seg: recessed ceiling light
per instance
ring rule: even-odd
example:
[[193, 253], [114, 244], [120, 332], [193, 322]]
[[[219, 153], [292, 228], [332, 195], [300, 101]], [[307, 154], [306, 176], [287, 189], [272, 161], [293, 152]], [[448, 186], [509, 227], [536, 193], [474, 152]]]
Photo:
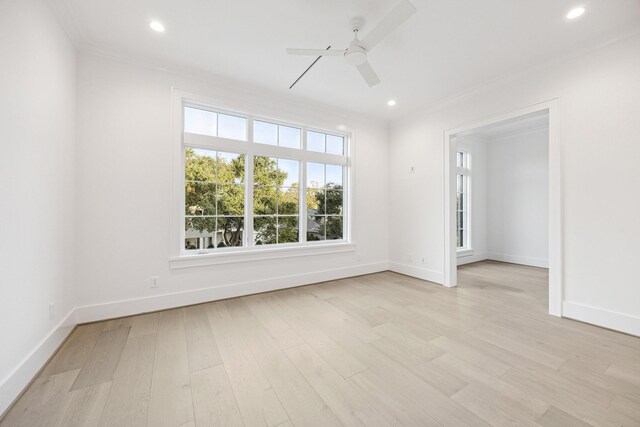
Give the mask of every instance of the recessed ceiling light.
[[165, 29], [164, 25], [160, 22], [156, 21], [152, 21], [149, 25], [151, 29], [157, 32], [164, 32], [165, 30]]
[[387, 103], [388, 106], [394, 106], [396, 105], [396, 101], [394, 100], [389, 100]]
[[569, 11], [566, 16], [567, 19], [572, 20], [577, 18], [581, 16], [585, 13], [586, 9], [583, 7], [576, 7]]

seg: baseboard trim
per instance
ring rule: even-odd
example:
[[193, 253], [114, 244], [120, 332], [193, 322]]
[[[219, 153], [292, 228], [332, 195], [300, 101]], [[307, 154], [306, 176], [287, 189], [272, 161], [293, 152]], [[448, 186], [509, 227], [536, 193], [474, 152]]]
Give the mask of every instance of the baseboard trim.
[[379, 262], [348, 267], [294, 275], [283, 276], [254, 281], [250, 281], [209, 288], [131, 299], [77, 307], [76, 312], [76, 323], [85, 323], [173, 308], [259, 293], [305, 285], [389, 270], [388, 262]]
[[640, 317], [618, 312], [603, 309], [583, 304], [568, 301], [564, 301], [562, 305], [562, 316], [594, 325], [603, 327], [640, 337]]
[[474, 254], [463, 256], [458, 256], [457, 261], [457, 265], [459, 266], [472, 263], [483, 261], [488, 259], [488, 257], [487, 253], [477, 253], [479, 254]]
[[3, 418], [7, 411], [33, 380], [47, 362], [62, 344], [71, 332], [76, 324], [75, 317], [75, 309], [72, 309], [37, 346], [19, 363], [17, 367], [4, 378], [0, 384], [0, 420]]
[[389, 262], [389, 270], [395, 272], [407, 275], [413, 277], [432, 282], [439, 284], [444, 284], [444, 277], [443, 273], [428, 269], [400, 263], [394, 262]]
[[549, 268], [549, 263], [548, 259], [520, 256], [516, 255], [493, 253], [487, 253], [487, 259], [503, 262], [530, 266], [544, 268]]

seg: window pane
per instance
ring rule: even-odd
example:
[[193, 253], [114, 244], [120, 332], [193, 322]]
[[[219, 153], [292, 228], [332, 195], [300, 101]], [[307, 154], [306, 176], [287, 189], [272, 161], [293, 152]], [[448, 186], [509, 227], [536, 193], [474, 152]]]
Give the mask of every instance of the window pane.
[[462, 230], [457, 229], [457, 247], [459, 248], [463, 246], [462, 235]]
[[226, 138], [246, 141], [247, 137], [246, 132], [247, 132], [246, 125], [246, 118], [223, 114], [218, 114], [218, 136]]
[[326, 240], [338, 240], [343, 238], [343, 221], [342, 216], [328, 216], [326, 221]]
[[298, 217], [283, 217], [279, 216], [278, 219], [278, 243], [294, 243], [299, 241]]
[[332, 154], [343, 155], [344, 151], [344, 139], [345, 138], [331, 135], [327, 135], [326, 142], [326, 152]]
[[216, 214], [216, 185], [213, 183], [187, 182], [185, 184], [185, 214], [191, 216], [214, 215]]
[[215, 218], [211, 217], [202, 218], [186, 217], [185, 220], [185, 249], [190, 250], [201, 249], [202, 245], [200, 239], [207, 237], [213, 237], [215, 232]]
[[217, 248], [243, 246], [244, 221], [244, 217], [219, 217], [217, 220]]
[[463, 229], [465, 225], [464, 222], [464, 213], [462, 212], [457, 212], [457, 228]]
[[184, 112], [184, 132], [205, 135], [212, 136], [216, 136], [217, 132], [217, 114], [213, 112], [187, 107], [185, 107]]
[[217, 215], [244, 215], [244, 186], [232, 184], [227, 185], [218, 184], [218, 208]]
[[269, 215], [276, 214], [276, 187], [266, 186], [254, 186], [254, 215]]
[[277, 145], [278, 134], [278, 130], [277, 125], [270, 123], [259, 121], [254, 121], [254, 141], [258, 143], [266, 144], [271, 145]]
[[263, 156], [254, 156], [254, 183], [257, 185], [266, 185], [275, 187], [277, 184], [277, 159]]
[[340, 190], [325, 190], [326, 200], [326, 214], [336, 214], [341, 215], [343, 208], [343, 192]]
[[279, 146], [283, 147], [299, 149], [300, 147], [301, 135], [301, 131], [299, 128], [295, 128], [284, 126], [279, 126]]
[[464, 194], [462, 193], [457, 193], [457, 210], [463, 210], [464, 208]]
[[218, 167], [217, 174], [217, 182], [222, 183], [232, 183], [239, 184], [244, 181], [244, 154], [218, 152], [217, 159], [218, 159], [217, 166]]
[[270, 216], [268, 217], [254, 217], [254, 241], [255, 245], [262, 245], [273, 244], [277, 243], [276, 218], [275, 216]]
[[307, 223], [307, 241], [312, 241], [325, 240], [325, 231], [326, 217], [322, 216], [308, 216]]
[[319, 189], [315, 189], [313, 190], [307, 190], [307, 212], [312, 215], [321, 214], [326, 214], [325, 195], [325, 190]]
[[200, 239], [198, 238], [185, 238], [185, 250], [196, 250], [200, 249]]
[[299, 161], [282, 159], [278, 159], [278, 183], [280, 186], [291, 187], [295, 185], [297, 186], [299, 181]]
[[325, 152], [325, 134], [311, 131], [307, 131], [307, 150], [317, 152]]
[[343, 169], [341, 166], [331, 165], [326, 165], [326, 188], [342, 188], [343, 184], [343, 178], [342, 173]]
[[461, 152], [457, 152], [457, 157], [456, 155], [457, 163], [456, 161], [457, 167], [463, 167], [463, 153]]
[[457, 192], [459, 193], [463, 193], [464, 191], [464, 176], [462, 175], [457, 175]]
[[280, 215], [297, 215], [299, 212], [299, 192], [297, 186], [292, 188], [283, 188], [279, 191], [278, 196], [278, 209], [277, 213]]
[[323, 188], [325, 184], [325, 177], [324, 164], [312, 163], [307, 163], [307, 184], [308, 188]]
[[211, 150], [196, 149], [188, 147], [185, 150], [185, 181], [216, 182], [216, 152]]

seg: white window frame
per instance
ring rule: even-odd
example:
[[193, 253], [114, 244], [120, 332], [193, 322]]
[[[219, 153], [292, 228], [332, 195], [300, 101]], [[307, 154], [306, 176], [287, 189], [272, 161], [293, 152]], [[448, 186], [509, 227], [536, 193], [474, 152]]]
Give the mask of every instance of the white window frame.
[[[470, 150], [459, 147], [456, 150], [456, 187], [457, 185], [457, 176], [462, 174], [464, 182], [463, 205], [464, 226], [463, 231], [463, 236], [464, 246], [456, 248], [458, 257], [469, 256], [473, 253], [472, 241], [472, 164], [471, 166], [472, 158]], [[465, 160], [462, 167], [457, 166], [457, 154], [462, 152]], [[457, 210], [456, 208], [456, 237], [457, 235]]]
[[[354, 197], [354, 166], [352, 161], [354, 150], [354, 134], [346, 126], [339, 124], [325, 124], [301, 125], [295, 120], [285, 120], [271, 117], [267, 114], [252, 114], [240, 112], [241, 108], [219, 107], [222, 103], [208, 97], [173, 89], [172, 186], [171, 244], [169, 260], [171, 269], [197, 266], [330, 253], [356, 252], [352, 228]], [[245, 200], [243, 246], [189, 251], [184, 249], [185, 235], [184, 185], [185, 147], [189, 147], [243, 154], [245, 155]], [[299, 242], [267, 245], [253, 245], [253, 156], [265, 156], [299, 161]], [[307, 241], [306, 162], [340, 165], [343, 169], [343, 238], [339, 240]], [[183, 129], [185, 106], [246, 118], [247, 128], [247, 141], [187, 133]], [[296, 149], [252, 142], [254, 119], [301, 129], [301, 149]], [[344, 155], [331, 154], [307, 151], [307, 130], [344, 137]]]

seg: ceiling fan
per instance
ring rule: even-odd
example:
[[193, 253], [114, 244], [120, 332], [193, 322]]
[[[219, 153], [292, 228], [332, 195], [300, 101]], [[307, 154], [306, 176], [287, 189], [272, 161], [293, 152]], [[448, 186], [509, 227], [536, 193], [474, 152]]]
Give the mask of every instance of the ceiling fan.
[[367, 60], [367, 53], [372, 49], [381, 41], [401, 25], [412, 15], [416, 12], [416, 8], [411, 4], [409, 0], [400, 0], [400, 2], [379, 22], [377, 26], [370, 31], [363, 40], [358, 39], [358, 34], [365, 22], [360, 18], [355, 18], [350, 22], [350, 26], [354, 34], [354, 38], [347, 49], [341, 50], [332, 50], [330, 45], [327, 49], [296, 49], [288, 48], [287, 53], [291, 55], [306, 55], [317, 56], [317, 58], [290, 87], [289, 90], [298, 82], [321, 57], [326, 56], [343, 56], [348, 63], [356, 67], [368, 85], [372, 87], [380, 83], [380, 79]]

